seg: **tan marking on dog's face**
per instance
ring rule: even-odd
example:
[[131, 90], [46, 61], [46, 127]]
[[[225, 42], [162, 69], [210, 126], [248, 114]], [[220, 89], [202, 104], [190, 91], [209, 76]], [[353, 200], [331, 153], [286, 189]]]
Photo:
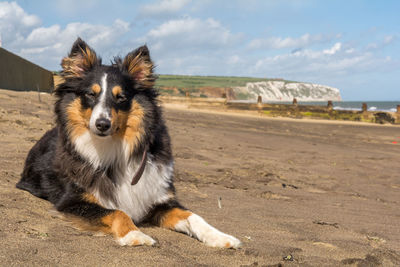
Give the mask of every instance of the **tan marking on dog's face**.
[[178, 208], [174, 208], [164, 214], [163, 218], [161, 220], [160, 226], [163, 227], [171, 229], [175, 229], [175, 225], [180, 221], [182, 220], [186, 220], [191, 214], [192, 216], [192, 212]]
[[114, 86], [112, 89], [112, 93], [114, 97], [116, 97], [122, 93], [122, 88], [119, 86]]
[[80, 136], [87, 132], [89, 128], [89, 123], [92, 112], [92, 109], [83, 109], [81, 104], [81, 100], [78, 98], [69, 104], [66, 110], [68, 119], [67, 122], [67, 130], [72, 140], [73, 141]]
[[144, 111], [141, 105], [134, 100], [133, 99], [130, 111], [128, 112], [121, 111], [117, 112], [113, 110], [115, 114], [115, 116], [112, 112], [112, 119], [117, 126], [117, 130], [114, 136], [123, 140], [128, 143], [132, 152], [137, 145], [140, 141], [142, 137], [144, 132], [143, 125]]
[[91, 203], [98, 204], [98, 200], [96, 198], [93, 194], [85, 193], [82, 195], [82, 199], [87, 202]]
[[99, 95], [101, 91], [101, 87], [100, 85], [96, 83], [97, 84], [93, 84], [91, 87], [92, 91], [97, 95]]
[[118, 112], [113, 108], [111, 108], [111, 123], [112, 133], [116, 133], [119, 129], [120, 125], [119, 126], [119, 121]]
[[117, 210], [110, 214], [105, 216], [101, 219], [101, 222], [105, 225], [107, 229], [105, 230], [109, 232], [115, 234], [113, 235], [119, 238], [123, 237], [131, 231], [138, 230], [138, 229], [134, 224], [132, 220], [128, 215], [121, 211]]

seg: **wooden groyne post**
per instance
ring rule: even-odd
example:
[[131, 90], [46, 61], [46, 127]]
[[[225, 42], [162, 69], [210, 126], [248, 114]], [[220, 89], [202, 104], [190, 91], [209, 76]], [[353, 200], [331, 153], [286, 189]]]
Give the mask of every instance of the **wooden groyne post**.
[[259, 111], [260, 112], [261, 112], [263, 107], [262, 99], [261, 95], [258, 95], [257, 100], [257, 107]]
[[368, 111], [368, 108], [367, 103], [362, 103], [362, 119], [367, 120], [370, 118]]
[[333, 107], [333, 103], [330, 99], [327, 104], [327, 109], [329, 114], [332, 115]]
[[257, 100], [257, 104], [262, 104], [262, 98], [259, 94], [258, 96]]
[[362, 103], [362, 111], [363, 113], [367, 112], [368, 109], [367, 104], [368, 103]]
[[395, 119], [396, 119], [395, 122], [396, 124], [400, 124], [400, 105], [397, 105], [397, 107]]

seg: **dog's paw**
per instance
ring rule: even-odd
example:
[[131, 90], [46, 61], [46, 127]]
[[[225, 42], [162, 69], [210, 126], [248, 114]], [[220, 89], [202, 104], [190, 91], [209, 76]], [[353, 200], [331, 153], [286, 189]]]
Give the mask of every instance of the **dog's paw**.
[[143, 245], [154, 246], [157, 242], [149, 236], [138, 230], [133, 230], [135, 231], [131, 231], [123, 237], [117, 239], [118, 243], [122, 246], [139, 246]]
[[227, 248], [231, 248], [236, 249], [240, 248], [242, 244], [241, 241], [234, 237], [230, 235], [225, 234], [221, 232], [217, 233], [213, 233], [213, 234], [208, 236], [204, 241], [205, 244], [211, 247]]

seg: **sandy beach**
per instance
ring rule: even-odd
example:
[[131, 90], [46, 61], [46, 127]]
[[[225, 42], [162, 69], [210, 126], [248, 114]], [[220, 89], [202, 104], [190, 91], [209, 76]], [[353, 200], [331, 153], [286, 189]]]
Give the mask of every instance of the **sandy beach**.
[[140, 229], [160, 242], [158, 247], [120, 247], [110, 235], [101, 237], [76, 230], [51, 212], [51, 204], [16, 188], [27, 152], [44, 133], [54, 125], [52, 95], [40, 94], [40, 103], [37, 92], [19, 92], [0, 90], [0, 133], [1, 143], [0, 166], [0, 265], [61, 266], [299, 266], [400, 266], [400, 126], [268, 118], [231, 113], [188, 110], [182, 107], [166, 104], [164, 115], [171, 135], [175, 161], [175, 183], [180, 201], [188, 208], [199, 214], [217, 228], [235, 236], [244, 243], [240, 250], [213, 249], [183, 234], [147, 226]]

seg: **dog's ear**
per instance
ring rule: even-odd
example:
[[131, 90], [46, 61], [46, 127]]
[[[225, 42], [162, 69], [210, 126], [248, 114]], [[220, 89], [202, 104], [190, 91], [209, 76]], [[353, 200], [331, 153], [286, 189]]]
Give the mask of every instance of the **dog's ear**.
[[84, 76], [86, 72], [91, 70], [95, 66], [101, 64], [101, 59], [98, 58], [94, 50], [89, 47], [82, 39], [78, 38], [74, 43], [68, 56], [68, 57], [63, 58], [61, 65], [63, 69], [61, 73], [64, 78], [80, 78]]
[[122, 65], [125, 71], [127, 71], [130, 76], [144, 88], [151, 88], [154, 86], [155, 80], [153, 73], [154, 66], [151, 60], [149, 51], [146, 45], [144, 45], [129, 53], [127, 55], [124, 59]]

